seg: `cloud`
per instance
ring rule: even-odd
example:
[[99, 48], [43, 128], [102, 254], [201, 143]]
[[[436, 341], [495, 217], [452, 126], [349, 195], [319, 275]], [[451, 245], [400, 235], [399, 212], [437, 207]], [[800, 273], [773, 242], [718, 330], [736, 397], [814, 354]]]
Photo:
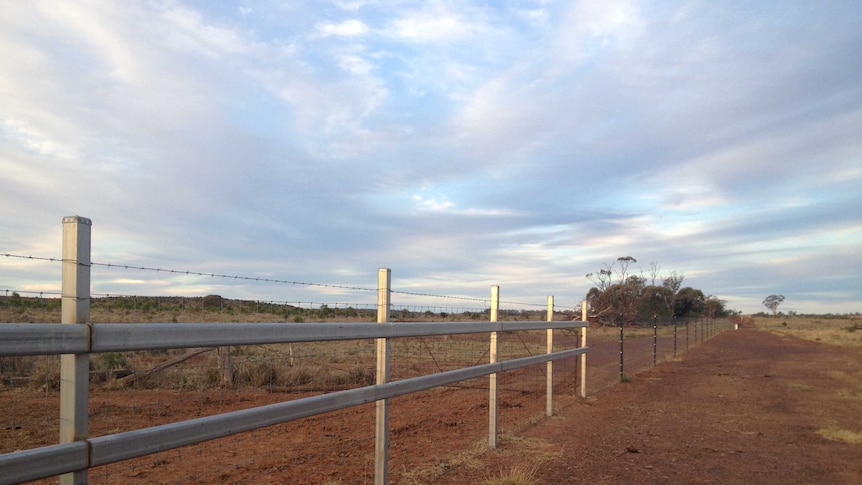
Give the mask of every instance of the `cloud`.
[[369, 31], [369, 26], [357, 19], [349, 19], [337, 23], [329, 22], [322, 22], [316, 25], [317, 30], [323, 37], [332, 36], [352, 37], [366, 35]]
[[[626, 253], [690, 275], [692, 284], [752, 311], [760, 311], [761, 294], [782, 293], [804, 309], [821, 297], [846, 310], [861, 299], [838, 286], [859, 287], [858, 277], [842, 269], [858, 266], [861, 142], [857, 134], [862, 118], [859, 6], [850, 2], [823, 7], [769, 2], [753, 5], [532, 2], [518, 5], [453, 2], [379, 4], [359, 1], [236, 8], [175, 2], [151, 4], [14, 3], [0, 17], [0, 174], [0, 249], [56, 255], [60, 218], [76, 213], [93, 218], [98, 258], [213, 271], [282, 275], [290, 279], [367, 283], [377, 266], [392, 266], [400, 284], [432, 290], [487, 293], [487, 284], [498, 283], [527, 298], [543, 300], [548, 288], [578, 301], [590, 284], [581, 276]], [[170, 278], [165, 291], [281, 294], [288, 290]], [[51, 268], [13, 269], [1, 260], [3, 281], [29, 288], [54, 286]], [[120, 280], [149, 281], [148, 275], [112, 274], [98, 283], [106, 293]]]
[[422, 43], [445, 42], [456, 42], [475, 34], [475, 26], [468, 22], [455, 12], [439, 9], [432, 11], [413, 12], [406, 16], [393, 20], [389, 29], [392, 35], [414, 42]]

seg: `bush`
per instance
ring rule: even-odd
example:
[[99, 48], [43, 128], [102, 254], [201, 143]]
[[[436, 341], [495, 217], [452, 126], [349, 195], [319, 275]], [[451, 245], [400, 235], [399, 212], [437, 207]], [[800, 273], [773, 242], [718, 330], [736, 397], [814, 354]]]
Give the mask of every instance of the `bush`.
[[239, 383], [247, 384], [256, 387], [262, 387], [275, 384], [278, 376], [277, 370], [270, 362], [264, 361], [249, 361], [242, 364], [236, 372], [236, 376]]
[[357, 384], [362, 386], [373, 385], [376, 381], [376, 370], [360, 366], [355, 366], [348, 371], [348, 382], [352, 384]]
[[286, 386], [299, 386], [308, 384], [312, 382], [314, 378], [314, 374], [313, 370], [305, 366], [295, 366], [293, 367], [289, 367], [283, 370], [280, 375], [279, 384]]

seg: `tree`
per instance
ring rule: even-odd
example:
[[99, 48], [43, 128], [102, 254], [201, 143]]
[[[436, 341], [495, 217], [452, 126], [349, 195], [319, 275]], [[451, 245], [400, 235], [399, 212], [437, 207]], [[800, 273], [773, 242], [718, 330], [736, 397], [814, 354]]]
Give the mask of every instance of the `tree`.
[[656, 262], [651, 262], [650, 264], [649, 273], [651, 282], [651, 286], [655, 286], [655, 282], [659, 275], [660, 269], [660, 265]]
[[586, 297], [590, 312], [591, 321], [595, 321], [602, 325], [627, 326], [643, 320], [655, 318], [669, 321], [672, 317], [687, 318], [704, 316], [717, 317], [726, 315], [725, 302], [713, 296], [706, 297], [701, 290], [689, 287], [682, 288], [685, 275], [673, 271], [664, 277], [660, 285], [655, 285], [659, 270], [658, 263], [652, 263], [648, 275], [629, 275], [629, 266], [638, 261], [630, 256], [619, 257], [611, 264], [605, 263], [603, 268], [595, 273], [590, 273], [585, 276], [596, 285], [589, 290]]
[[645, 317], [656, 317], [665, 320], [671, 318], [673, 306], [672, 301], [675, 296], [668, 287], [651, 285], [643, 289], [641, 298], [639, 304], [638, 312]]
[[775, 315], [777, 314], [777, 309], [780, 304], [785, 300], [785, 296], [781, 295], [772, 294], [765, 298], [762, 303], [765, 306]]
[[675, 302], [674, 309], [674, 313], [677, 317], [686, 318], [698, 317], [702, 315], [705, 308], [706, 298], [701, 290], [688, 287], [679, 290]]
[[664, 278], [662, 285], [670, 289], [673, 294], [678, 293], [685, 278], [686, 277], [682, 274], [675, 273], [677, 271], [673, 271]]
[[628, 267], [629, 267], [631, 263], [636, 263], [637, 261], [634, 257], [630, 256], [616, 258], [620, 268], [618, 272], [619, 278], [619, 283], [626, 283]]
[[601, 269], [596, 273], [588, 273], [585, 277], [595, 284], [597, 289], [602, 292], [612, 285], [612, 265], [605, 264], [606, 267]]
[[643, 288], [643, 280], [636, 276], [631, 276], [625, 282], [612, 285], [608, 289], [601, 293], [600, 297], [593, 301], [599, 305], [597, 309], [603, 312], [607, 312], [609, 319], [619, 325], [630, 324], [636, 319], [638, 303], [640, 299]]
[[726, 301], [720, 299], [715, 296], [711, 295], [706, 297], [704, 315], [710, 318], [722, 317], [726, 316], [727, 312], [725, 308]]

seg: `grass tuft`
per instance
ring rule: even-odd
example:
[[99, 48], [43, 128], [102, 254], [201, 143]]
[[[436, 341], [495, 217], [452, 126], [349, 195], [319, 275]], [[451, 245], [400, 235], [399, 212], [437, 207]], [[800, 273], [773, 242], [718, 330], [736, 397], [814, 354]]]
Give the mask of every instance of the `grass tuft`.
[[856, 432], [834, 426], [818, 430], [817, 433], [826, 439], [832, 441], [836, 441], [854, 444], [862, 444], [862, 432]]
[[487, 477], [484, 483], [487, 485], [532, 485], [536, 483], [536, 474], [538, 470], [538, 465], [516, 465], [505, 471], [502, 469], [497, 477]]

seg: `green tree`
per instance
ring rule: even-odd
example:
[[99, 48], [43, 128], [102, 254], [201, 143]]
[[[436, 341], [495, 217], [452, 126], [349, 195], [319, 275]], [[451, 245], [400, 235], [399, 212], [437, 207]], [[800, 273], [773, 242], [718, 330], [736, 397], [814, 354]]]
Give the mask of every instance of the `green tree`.
[[639, 313], [646, 317], [656, 317], [662, 320], [666, 320], [672, 316], [673, 300], [675, 296], [670, 288], [663, 286], [650, 285], [645, 287], [642, 292], [639, 305]]
[[720, 299], [711, 295], [706, 297], [705, 306], [705, 316], [712, 318], [723, 317], [727, 316], [727, 311], [725, 308], [726, 301]]
[[781, 295], [772, 294], [765, 298], [762, 303], [765, 306], [775, 315], [777, 314], [777, 309], [780, 304], [785, 300], [785, 296]]
[[682, 318], [697, 317], [702, 315], [705, 308], [705, 297], [702, 290], [686, 287], [679, 290], [675, 301], [674, 314], [678, 317]]

